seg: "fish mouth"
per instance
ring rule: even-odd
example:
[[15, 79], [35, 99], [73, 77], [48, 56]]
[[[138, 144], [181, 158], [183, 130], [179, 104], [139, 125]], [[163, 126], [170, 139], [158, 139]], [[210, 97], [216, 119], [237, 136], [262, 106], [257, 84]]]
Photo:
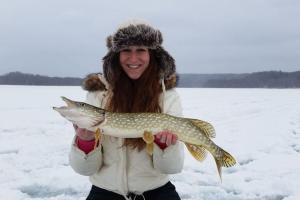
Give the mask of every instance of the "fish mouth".
[[[63, 96], [61, 98], [66, 104], [66, 106], [57, 107], [53, 107], [53, 109], [59, 113], [62, 116], [72, 123], [77, 125], [82, 128], [91, 128], [95, 127], [99, 125], [104, 121], [105, 121], [105, 114], [104, 109], [101, 113], [101, 110], [97, 112], [93, 112], [93, 106], [82, 102], [73, 101]], [[86, 109], [83, 108], [83, 106], [86, 106]]]
[[67, 104], [67, 106], [55, 107], [52, 108], [57, 111], [57, 110], [61, 110], [68, 109], [76, 107], [76, 103], [73, 101], [63, 96], [61, 96], [62, 100]]
[[61, 97], [64, 102], [66, 103], [69, 108], [71, 108], [75, 107], [76, 104], [75, 101], [73, 101], [63, 96]]

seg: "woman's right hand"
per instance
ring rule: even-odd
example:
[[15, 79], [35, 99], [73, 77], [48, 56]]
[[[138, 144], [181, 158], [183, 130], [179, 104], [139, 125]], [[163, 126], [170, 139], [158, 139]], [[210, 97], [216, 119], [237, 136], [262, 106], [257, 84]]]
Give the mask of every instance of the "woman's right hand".
[[77, 125], [73, 124], [74, 130], [75, 128], [76, 136], [82, 140], [89, 141], [94, 140], [95, 138], [95, 133], [86, 129], [81, 128], [80, 129]]

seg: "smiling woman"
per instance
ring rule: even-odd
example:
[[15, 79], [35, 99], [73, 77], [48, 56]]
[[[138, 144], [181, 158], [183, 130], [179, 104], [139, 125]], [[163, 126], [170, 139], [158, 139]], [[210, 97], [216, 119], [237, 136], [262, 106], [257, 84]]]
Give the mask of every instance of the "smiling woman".
[[[184, 157], [183, 144], [172, 130], [162, 130], [150, 133], [154, 143], [151, 155], [147, 154], [147, 147], [145, 141], [141, 138], [128, 138], [103, 134], [99, 140], [99, 134], [87, 129], [79, 121], [78, 126], [74, 126], [76, 134], [70, 153], [70, 165], [79, 174], [90, 176], [90, 180], [93, 185], [87, 200], [122, 200], [126, 199], [179, 200], [180, 198], [174, 186], [169, 179], [168, 174], [178, 173], [182, 170]], [[86, 102], [94, 106], [100, 107], [112, 112], [135, 113], [143, 113], [147, 112], [158, 113], [164, 113], [180, 117], [182, 113], [180, 98], [174, 88], [176, 84], [176, 73], [174, 60], [162, 46], [162, 35], [160, 31], [145, 23], [135, 21], [123, 25], [113, 34], [107, 37], [108, 52], [103, 58], [103, 74], [91, 74], [84, 80], [84, 87], [88, 92]], [[118, 132], [125, 136], [127, 129], [124, 128]]]

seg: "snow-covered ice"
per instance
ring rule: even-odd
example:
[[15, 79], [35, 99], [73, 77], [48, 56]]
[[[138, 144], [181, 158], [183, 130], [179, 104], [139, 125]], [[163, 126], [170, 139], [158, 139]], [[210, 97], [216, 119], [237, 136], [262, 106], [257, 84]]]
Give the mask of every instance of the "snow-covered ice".
[[[223, 182], [219, 180], [214, 160], [210, 156], [202, 163], [195, 161], [186, 151], [186, 157], [184, 169], [182, 173], [170, 176], [183, 200], [222, 200], [300, 200], [300, 89], [182, 89], [178, 90], [181, 96], [185, 117], [198, 118], [211, 122], [215, 127], [218, 136], [213, 141], [236, 157], [239, 164], [231, 168], [223, 168]], [[68, 163], [68, 154], [72, 138], [74, 133], [72, 125], [52, 110], [52, 106], [59, 106], [63, 104], [59, 96], [64, 96], [77, 100], [85, 100], [85, 92], [79, 87], [11, 86], [0, 86], [1, 99], [0, 108], [0, 199], [11, 200], [84, 200], [90, 188], [89, 178], [75, 174]]]

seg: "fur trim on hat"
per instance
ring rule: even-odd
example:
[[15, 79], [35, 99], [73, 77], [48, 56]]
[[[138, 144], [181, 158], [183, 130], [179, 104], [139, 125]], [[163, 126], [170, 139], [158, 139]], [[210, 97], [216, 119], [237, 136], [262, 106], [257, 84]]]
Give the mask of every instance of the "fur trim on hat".
[[[107, 90], [106, 82], [105, 84], [102, 79], [101, 81], [98, 75], [103, 76], [101, 73], [92, 73], [94, 74], [90, 74], [83, 80], [82, 87], [84, 89], [91, 92], [101, 90], [99, 91], [103, 91]], [[166, 90], [173, 88], [177, 86], [178, 75], [174, 73], [167, 79], [164, 80]]]
[[144, 24], [130, 24], [126, 27], [123, 27], [117, 30], [117, 32], [113, 35], [107, 37], [107, 47], [111, 50], [115, 52], [118, 52], [124, 48], [126, 48], [130, 46], [145, 46], [151, 49], [154, 49], [162, 44], [163, 40], [162, 35], [160, 31], [155, 29], [148, 25]]
[[160, 69], [160, 73], [159, 75], [161, 79], [168, 79], [172, 75], [176, 73], [175, 61], [171, 55], [162, 47], [163, 38], [161, 33], [159, 30], [155, 29], [149, 25], [141, 23], [133, 24], [135, 23], [131, 23], [118, 29], [116, 33], [107, 37], [106, 44], [109, 51], [103, 58], [103, 70], [104, 76], [109, 83], [111, 84], [113, 72], [112, 68], [113, 66], [113, 61], [116, 55], [117, 56], [119, 51], [130, 46], [144, 46], [152, 50], [155, 58]]

